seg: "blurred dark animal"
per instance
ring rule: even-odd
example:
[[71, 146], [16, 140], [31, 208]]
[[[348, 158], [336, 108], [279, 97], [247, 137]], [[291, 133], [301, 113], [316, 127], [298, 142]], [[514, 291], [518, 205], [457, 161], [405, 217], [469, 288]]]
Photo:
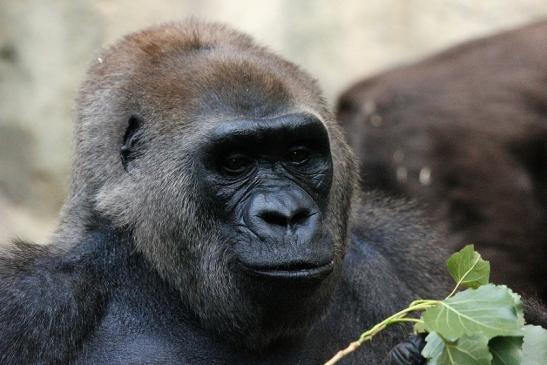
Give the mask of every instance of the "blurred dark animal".
[[420, 62], [393, 70], [357, 83], [339, 97], [337, 114], [360, 160], [360, 172], [362, 184], [366, 190], [379, 189], [390, 194], [417, 199], [450, 235], [446, 246], [454, 250], [468, 243], [475, 243], [482, 254], [492, 262], [494, 278], [524, 292], [547, 297], [547, 21], [463, 44]]

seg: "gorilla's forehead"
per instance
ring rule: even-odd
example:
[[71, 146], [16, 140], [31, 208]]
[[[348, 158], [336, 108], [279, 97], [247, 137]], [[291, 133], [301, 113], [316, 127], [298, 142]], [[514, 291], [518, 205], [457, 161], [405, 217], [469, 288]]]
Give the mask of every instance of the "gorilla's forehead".
[[182, 109], [202, 114], [212, 111], [218, 111], [232, 115], [245, 115], [249, 117], [262, 117], [289, 108], [294, 104], [313, 106], [321, 102], [320, 92], [312, 79], [292, 64], [263, 49], [237, 38], [221, 44], [211, 40], [200, 40], [201, 33], [194, 34], [195, 39], [193, 43], [184, 38], [165, 43], [161, 41], [167, 36], [162, 32], [153, 32], [143, 41], [133, 42], [129, 39], [125, 45], [125, 57], [118, 55], [113, 60], [107, 52], [103, 61], [108, 71], [103, 75], [115, 82], [119, 75], [125, 74], [125, 81], [118, 85], [139, 103], [145, 106], [148, 102], [152, 108], [172, 111]]
[[140, 91], [134, 94], [134, 103], [146, 119], [156, 121], [168, 129], [182, 127], [203, 130], [214, 124], [230, 120], [262, 120], [292, 113], [312, 112], [319, 120], [324, 120], [316, 102], [300, 97], [294, 92], [295, 86], [286, 82], [285, 71], [261, 60], [253, 55], [227, 58], [214, 54], [205, 55], [186, 63], [184, 59], [164, 60], [165, 66], [157, 67], [153, 77], [147, 76], [134, 83], [131, 89]]
[[218, 55], [204, 55], [187, 63], [184, 58], [164, 61], [165, 65], [156, 66], [154, 74], [150, 76], [149, 71], [141, 73], [135, 79], [133, 89], [143, 89], [137, 96], [142, 102], [148, 99], [151, 103], [164, 107], [169, 104], [171, 111], [178, 109], [201, 115], [222, 113], [225, 117], [236, 116], [245, 116], [251, 118], [258, 118], [280, 113], [291, 108], [296, 104], [305, 104], [306, 100], [298, 100], [294, 86], [286, 82], [283, 70], [277, 69], [271, 65], [258, 62], [254, 57], [242, 55], [240, 57], [227, 59]]
[[314, 80], [296, 66], [261, 47], [256, 46], [250, 38], [221, 26], [188, 23], [155, 28], [128, 37], [104, 52], [90, 71], [88, 83], [81, 93], [81, 115], [95, 115], [98, 110], [113, 117], [103, 119], [120, 121], [118, 128], [125, 127], [127, 118], [131, 115], [140, 115], [150, 129], [156, 129], [160, 136], [173, 129], [177, 134], [182, 127], [185, 132], [203, 130], [203, 124], [209, 125], [220, 121], [237, 119], [246, 120], [266, 118], [293, 113], [307, 112], [318, 116], [321, 121], [331, 120], [332, 116], [325, 106], [321, 93]]

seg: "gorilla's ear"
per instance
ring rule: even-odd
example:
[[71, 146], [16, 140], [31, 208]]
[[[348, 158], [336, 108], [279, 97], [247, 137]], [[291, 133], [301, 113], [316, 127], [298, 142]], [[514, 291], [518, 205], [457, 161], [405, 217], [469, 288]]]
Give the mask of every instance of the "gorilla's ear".
[[124, 168], [128, 173], [133, 166], [132, 162], [140, 155], [138, 150], [141, 144], [141, 140], [143, 135], [143, 120], [139, 116], [133, 115], [129, 119], [127, 128], [123, 138], [122, 147], [121, 145], [120, 151], [121, 161]]

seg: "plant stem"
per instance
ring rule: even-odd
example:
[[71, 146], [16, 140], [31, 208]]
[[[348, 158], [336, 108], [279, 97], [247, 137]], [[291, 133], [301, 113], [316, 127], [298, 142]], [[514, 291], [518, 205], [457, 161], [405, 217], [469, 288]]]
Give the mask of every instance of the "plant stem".
[[405, 322], [420, 323], [425, 323], [422, 320], [414, 318], [401, 318], [397, 320], [397, 323]]
[[405, 317], [410, 313], [418, 311], [423, 311], [434, 306], [438, 305], [441, 301], [433, 300], [418, 300], [411, 303], [407, 308], [400, 311], [382, 321], [360, 335], [359, 339], [350, 343], [347, 347], [340, 351], [323, 365], [333, 365], [347, 355], [351, 353], [361, 346], [364, 342], [369, 341], [377, 334], [392, 324], [406, 322], [421, 322], [418, 319]]

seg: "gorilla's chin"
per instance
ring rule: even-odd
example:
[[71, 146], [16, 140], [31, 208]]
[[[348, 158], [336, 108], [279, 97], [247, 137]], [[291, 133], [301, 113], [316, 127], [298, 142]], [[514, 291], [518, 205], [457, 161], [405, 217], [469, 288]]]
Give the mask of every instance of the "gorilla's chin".
[[[278, 343], [286, 341], [294, 341], [305, 338], [310, 329], [327, 313], [329, 306], [328, 304], [333, 296], [334, 280], [336, 269], [332, 274], [323, 279], [305, 280], [283, 279], [260, 276], [260, 277], [249, 277], [253, 284], [247, 292], [248, 303], [252, 303], [244, 314], [240, 311], [239, 315], [244, 315], [238, 327], [244, 335], [231, 338], [244, 347], [256, 350], [263, 349]], [[250, 338], [254, 339], [250, 343], [246, 342]]]

